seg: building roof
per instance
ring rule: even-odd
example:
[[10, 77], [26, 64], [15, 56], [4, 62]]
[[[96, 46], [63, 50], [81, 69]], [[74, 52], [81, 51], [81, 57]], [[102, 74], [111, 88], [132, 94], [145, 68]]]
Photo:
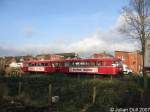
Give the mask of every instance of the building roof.
[[114, 57], [114, 56], [110, 54], [103, 52], [105, 53], [95, 53], [91, 56], [94, 58], [109, 58], [107, 57], [111, 58]]

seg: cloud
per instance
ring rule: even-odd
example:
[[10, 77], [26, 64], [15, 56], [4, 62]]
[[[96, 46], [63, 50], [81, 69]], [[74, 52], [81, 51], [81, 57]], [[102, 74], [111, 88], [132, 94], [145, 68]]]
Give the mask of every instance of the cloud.
[[34, 31], [33, 32], [33, 27], [30, 25], [28, 25], [24, 27], [24, 31], [23, 29], [25, 35], [29, 37], [31, 37], [32, 36]]
[[10, 47], [6, 47], [0, 46], [0, 56], [5, 56], [18, 55], [22, 55], [23, 53], [23, 51], [20, 51], [15, 48]]
[[105, 51], [108, 52], [112, 52], [116, 50], [127, 51], [132, 51], [139, 50], [140, 48], [137, 40], [134, 40], [129, 37], [128, 37], [125, 35], [120, 33], [119, 30], [120, 27], [124, 26], [125, 22], [125, 21], [122, 15], [120, 15], [117, 20], [115, 24], [108, 29], [108, 31], [104, 32], [100, 31], [100, 28], [96, 30], [93, 34], [87, 37], [83, 38], [83, 39], [73, 43], [71, 43], [67, 50], [70, 51], [74, 51], [80, 53], [82, 55], [92, 54], [92, 53]]
[[96, 33], [88, 37], [78, 41], [78, 42], [73, 43], [69, 46], [68, 51], [75, 50], [73, 51], [79, 52], [79, 53], [84, 55], [85, 54], [91, 54], [95, 52], [110, 51], [120, 50], [125, 51], [134, 51], [138, 49], [137, 45], [138, 45], [136, 41], [130, 40], [123, 35], [116, 31], [118, 29], [113, 29], [115, 30], [111, 30], [104, 33], [105, 32], [99, 32], [101, 31], [94, 32]]
[[[134, 39], [134, 41], [126, 37], [126, 35], [124, 35], [119, 32], [118, 33], [118, 28], [124, 24], [124, 20], [123, 20], [122, 16], [119, 16], [117, 21], [108, 31], [104, 32], [103, 32], [98, 29], [92, 34], [77, 41], [72, 42], [66, 41], [68, 42], [52, 42], [49, 44], [27, 44], [19, 48], [13, 48], [13, 49], [8, 47], [7, 49], [5, 48], [0, 47], [0, 55], [19, 55], [32, 54], [51, 53], [55, 53], [70, 52], [74, 52], [78, 53], [82, 56], [86, 56], [96, 52], [109, 51], [121, 50], [124, 51], [134, 51], [138, 49], [138, 44]], [[32, 32], [33, 32], [31, 27], [27, 27], [26, 33], [28, 34], [32, 34]]]

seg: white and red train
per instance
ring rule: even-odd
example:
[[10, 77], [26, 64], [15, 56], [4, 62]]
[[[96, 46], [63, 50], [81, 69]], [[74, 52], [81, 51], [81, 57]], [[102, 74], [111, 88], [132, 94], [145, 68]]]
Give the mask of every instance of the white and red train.
[[40, 61], [27, 61], [23, 63], [22, 71], [23, 70], [25, 72], [32, 73], [36, 72], [37, 73], [57, 73], [74, 74], [91, 74], [108, 75], [118, 75], [122, 73], [123, 71], [122, 61], [120, 59], [116, 58], [104, 58], [100, 59], [68, 59], [60, 61], [52, 61], [48, 60]]

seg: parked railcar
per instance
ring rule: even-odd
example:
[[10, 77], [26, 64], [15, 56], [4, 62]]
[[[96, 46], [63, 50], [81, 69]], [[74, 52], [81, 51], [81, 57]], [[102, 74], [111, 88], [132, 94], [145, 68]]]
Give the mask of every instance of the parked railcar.
[[31, 72], [34, 73], [32, 72], [41, 73], [54, 73], [55, 71], [55, 67], [53, 63], [51, 62], [53, 61], [45, 60], [43, 61], [28, 61], [23, 63], [22, 71], [23, 70], [25, 72]]
[[117, 75], [121, 73], [122, 73], [123, 69], [122, 62], [120, 59], [114, 58], [104, 58], [100, 59], [74, 59], [66, 60], [65, 63], [65, 67], [68, 67], [68, 69], [67, 73], [76, 73], [91, 74], [109, 75]]
[[25, 62], [24, 61], [22, 70], [25, 72], [32, 72], [49, 73], [57, 73], [74, 74], [91, 74], [108, 75], [117, 75], [123, 72], [122, 60], [115, 58], [103, 58], [101, 59], [69, 59], [58, 61], [49, 61], [51, 60], [44, 61], [31, 61]]

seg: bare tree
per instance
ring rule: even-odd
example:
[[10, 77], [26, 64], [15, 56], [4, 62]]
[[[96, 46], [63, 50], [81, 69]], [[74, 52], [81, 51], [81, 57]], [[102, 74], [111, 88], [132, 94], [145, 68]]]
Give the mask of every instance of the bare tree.
[[[144, 60], [145, 48], [145, 42], [147, 38], [150, 38], [150, 0], [130, 0], [130, 1], [129, 5], [123, 8], [123, 12], [122, 14], [125, 20], [125, 24], [123, 25], [126, 25], [122, 27], [120, 31], [126, 34], [127, 34], [134, 39], [136, 39], [136, 41], [138, 41], [141, 47], [142, 56], [143, 62], [143, 67], [144, 69], [144, 62], [145, 58]], [[147, 77], [145, 73], [144, 74], [144, 70], [143, 68], [142, 70], [144, 77], [144, 86], [146, 89], [147, 85]]]

